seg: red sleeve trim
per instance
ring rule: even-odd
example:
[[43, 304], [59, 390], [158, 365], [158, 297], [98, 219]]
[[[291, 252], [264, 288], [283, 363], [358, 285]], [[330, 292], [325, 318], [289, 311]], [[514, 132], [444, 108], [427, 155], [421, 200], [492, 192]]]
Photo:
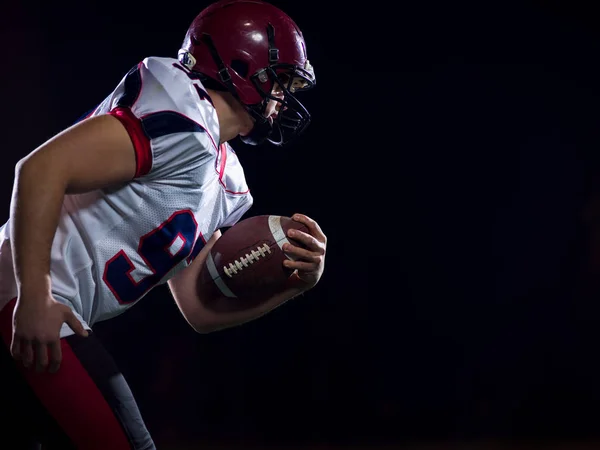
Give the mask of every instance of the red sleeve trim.
[[132, 112], [129, 108], [125, 108], [117, 107], [108, 113], [119, 120], [123, 124], [127, 131], [134, 146], [136, 157], [136, 170], [135, 179], [148, 174], [152, 167], [152, 154], [150, 141], [144, 132], [140, 121]]

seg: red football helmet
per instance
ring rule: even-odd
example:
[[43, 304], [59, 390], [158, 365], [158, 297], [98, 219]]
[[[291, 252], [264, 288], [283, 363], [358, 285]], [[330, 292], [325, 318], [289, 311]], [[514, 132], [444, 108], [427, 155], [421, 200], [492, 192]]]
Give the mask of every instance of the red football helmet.
[[[257, 0], [220, 0], [207, 7], [194, 19], [187, 32], [181, 49], [178, 54], [180, 62], [193, 71], [201, 74], [210, 88], [211, 80], [232, 93], [246, 108], [255, 120], [255, 126], [250, 134], [240, 138], [248, 144], [255, 145], [267, 140], [276, 145], [283, 145], [304, 131], [310, 122], [310, 115], [304, 106], [294, 97], [297, 91], [309, 89], [315, 85], [314, 71], [307, 58], [305, 41], [301, 32], [293, 20], [281, 10], [266, 2]], [[264, 116], [269, 99], [280, 103], [279, 112], [274, 120], [267, 120]], [[279, 94], [274, 96], [274, 89]]]

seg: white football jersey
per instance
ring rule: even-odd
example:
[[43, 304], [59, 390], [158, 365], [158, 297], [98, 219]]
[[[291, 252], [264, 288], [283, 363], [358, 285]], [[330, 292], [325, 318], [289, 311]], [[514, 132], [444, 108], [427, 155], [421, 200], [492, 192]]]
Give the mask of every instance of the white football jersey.
[[[120, 119], [128, 131], [135, 147], [137, 162], [136, 178], [120, 187], [66, 196], [51, 251], [52, 290], [56, 299], [70, 306], [86, 328], [122, 313], [136, 303], [155, 286], [164, 283], [176, 273], [189, 265], [217, 229], [234, 225], [253, 204], [241, 164], [229, 144], [219, 145], [219, 126], [216, 112], [209, 97], [197, 77], [174, 59], [151, 57], [141, 62], [124, 77], [116, 88], [90, 115], [111, 114]], [[9, 222], [0, 229], [0, 309], [16, 296], [15, 280], [10, 249]], [[65, 323], [61, 331], [61, 338], [73, 333]]]

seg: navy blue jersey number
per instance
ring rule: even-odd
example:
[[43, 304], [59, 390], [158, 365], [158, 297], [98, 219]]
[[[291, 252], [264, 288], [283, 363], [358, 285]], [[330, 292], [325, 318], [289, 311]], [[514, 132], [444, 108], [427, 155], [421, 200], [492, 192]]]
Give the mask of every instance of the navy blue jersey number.
[[200, 251], [204, 245], [204, 240], [201, 235], [194, 244], [198, 225], [191, 211], [178, 211], [158, 227], [140, 239], [138, 249], [138, 253], [152, 273], [144, 278], [136, 280], [130, 275], [135, 267], [130, 258], [123, 249], [106, 263], [103, 278], [106, 284], [121, 304], [127, 304], [137, 301], [156, 285], [176, 266], [187, 257], [189, 263]]

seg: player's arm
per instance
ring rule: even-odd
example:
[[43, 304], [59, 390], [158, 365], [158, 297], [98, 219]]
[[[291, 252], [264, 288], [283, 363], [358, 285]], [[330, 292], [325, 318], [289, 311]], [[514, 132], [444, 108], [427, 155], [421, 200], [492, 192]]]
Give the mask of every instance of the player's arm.
[[[67, 129], [46, 142], [17, 164], [11, 206], [11, 238], [16, 278], [19, 292], [48, 292], [50, 287], [50, 252], [65, 194], [80, 193], [122, 183], [132, 179], [136, 172], [136, 157], [132, 142], [127, 131], [118, 119], [109, 115], [101, 115], [81, 122]], [[35, 299], [38, 295], [21, 296], [22, 298]]]
[[257, 305], [250, 306], [246, 309], [231, 311], [214, 310], [204, 299], [199, 297], [196, 287], [200, 272], [212, 247], [221, 235], [220, 230], [214, 234], [190, 266], [180, 272], [168, 282], [172, 293], [179, 308], [185, 318], [194, 329], [202, 334], [242, 324], [260, 317], [291, 299], [313, 287], [317, 284], [323, 272], [326, 244], [326, 238], [319, 226], [315, 221], [303, 215], [296, 215], [297, 219], [308, 227], [310, 234], [301, 232], [293, 237], [302, 244], [302, 247], [293, 245], [285, 249], [286, 253], [293, 255], [295, 260], [288, 260], [284, 263], [289, 268], [297, 271], [291, 276], [287, 289], [270, 298], [266, 299]]
[[260, 304], [244, 310], [229, 312], [216, 311], [206, 304], [205, 299], [199, 298], [196, 287], [200, 272], [212, 247], [221, 234], [218, 230], [207, 243], [190, 266], [181, 271], [167, 282], [169, 286], [176, 303], [182, 314], [191, 327], [199, 333], [207, 333], [234, 326], [253, 320], [263, 315], [303, 292], [306, 288], [300, 283], [295, 287], [291, 287], [277, 295], [265, 301]]

